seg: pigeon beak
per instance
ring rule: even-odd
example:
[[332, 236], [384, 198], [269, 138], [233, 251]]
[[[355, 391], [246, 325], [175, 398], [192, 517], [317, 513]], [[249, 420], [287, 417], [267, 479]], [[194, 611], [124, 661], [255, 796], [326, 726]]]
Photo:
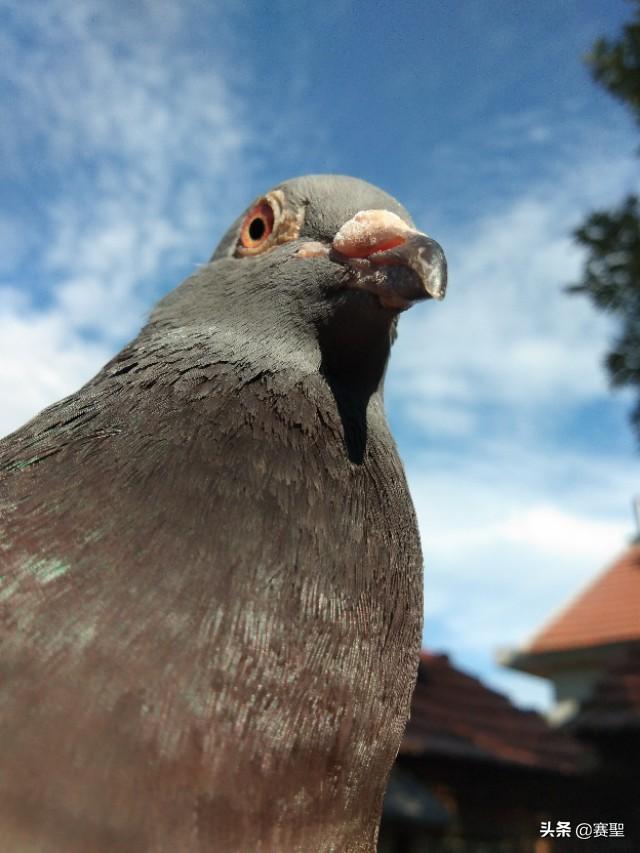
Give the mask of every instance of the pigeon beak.
[[345, 267], [350, 274], [346, 287], [374, 292], [383, 306], [395, 310], [404, 310], [417, 301], [429, 298], [444, 299], [447, 283], [447, 265], [444, 253], [439, 244], [427, 235], [410, 227], [398, 215], [386, 210], [365, 210], [357, 213], [340, 228], [330, 245], [318, 242], [303, 243], [295, 253], [298, 258], [324, 257]]
[[[443, 250], [438, 243], [428, 236], [410, 227], [397, 215], [385, 210], [365, 210], [358, 213], [341, 227], [332, 243], [330, 258], [356, 271], [352, 285], [376, 292], [383, 306], [402, 310], [410, 306], [413, 302], [427, 298], [444, 299], [447, 281], [447, 266]], [[414, 274], [407, 275], [407, 270]]]

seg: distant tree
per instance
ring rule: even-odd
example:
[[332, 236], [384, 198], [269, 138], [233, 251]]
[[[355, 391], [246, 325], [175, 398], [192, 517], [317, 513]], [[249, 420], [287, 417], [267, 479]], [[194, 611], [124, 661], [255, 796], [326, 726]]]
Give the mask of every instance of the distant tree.
[[[620, 331], [605, 359], [605, 363], [612, 387], [633, 386], [638, 390], [637, 400], [631, 415], [632, 424], [637, 437], [640, 442], [640, 201], [636, 195], [629, 195], [619, 206], [611, 210], [594, 211], [574, 233], [578, 242], [588, 250], [581, 281], [568, 287], [570, 293], [586, 293], [597, 307], [616, 315], [620, 322]], [[634, 19], [624, 27], [619, 40], [613, 41], [602, 38], [596, 42], [586, 59], [595, 80], [626, 105], [640, 125], [640, 0], [633, 0]]]

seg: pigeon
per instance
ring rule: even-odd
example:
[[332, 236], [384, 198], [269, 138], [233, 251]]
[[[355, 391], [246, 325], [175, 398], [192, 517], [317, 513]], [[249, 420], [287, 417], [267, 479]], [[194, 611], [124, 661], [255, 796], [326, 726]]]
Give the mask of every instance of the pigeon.
[[0, 836], [3, 850], [48, 853], [314, 853], [375, 850], [384, 789], [403, 734], [418, 666], [422, 621], [422, 557], [414, 510], [383, 406], [384, 376], [400, 313], [418, 301], [444, 297], [447, 264], [439, 244], [416, 229], [408, 213], [393, 197], [367, 182], [345, 176], [317, 175], [288, 180], [254, 201], [227, 231], [210, 261], [157, 303], [142, 331], [77, 392], [46, 409], [0, 443]]

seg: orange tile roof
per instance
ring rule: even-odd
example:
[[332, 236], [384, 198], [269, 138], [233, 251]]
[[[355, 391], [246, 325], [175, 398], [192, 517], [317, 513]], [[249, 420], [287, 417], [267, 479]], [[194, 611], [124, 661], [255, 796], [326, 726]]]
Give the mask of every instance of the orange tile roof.
[[470, 760], [515, 765], [524, 768], [575, 773], [583, 755], [583, 749], [565, 733], [551, 728], [538, 713], [518, 709], [503, 695], [487, 687], [477, 679], [455, 668], [446, 656], [422, 652], [418, 679], [412, 702], [411, 716], [399, 752], [407, 756], [437, 755], [451, 759]]
[[526, 653], [548, 652], [596, 646], [619, 642], [640, 640], [640, 543], [635, 543], [542, 628], [522, 651]]

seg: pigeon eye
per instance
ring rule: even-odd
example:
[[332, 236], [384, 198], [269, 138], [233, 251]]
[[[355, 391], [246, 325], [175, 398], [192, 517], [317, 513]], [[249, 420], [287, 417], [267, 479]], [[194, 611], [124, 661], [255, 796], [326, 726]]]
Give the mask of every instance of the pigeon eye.
[[275, 217], [273, 208], [267, 200], [263, 199], [247, 214], [243, 222], [240, 233], [240, 245], [243, 250], [243, 254], [258, 252], [268, 240], [273, 231]]
[[242, 222], [234, 253], [235, 258], [257, 255], [269, 251], [277, 246], [298, 239], [304, 218], [304, 207], [288, 205], [282, 190], [276, 188], [259, 199], [245, 216]]

